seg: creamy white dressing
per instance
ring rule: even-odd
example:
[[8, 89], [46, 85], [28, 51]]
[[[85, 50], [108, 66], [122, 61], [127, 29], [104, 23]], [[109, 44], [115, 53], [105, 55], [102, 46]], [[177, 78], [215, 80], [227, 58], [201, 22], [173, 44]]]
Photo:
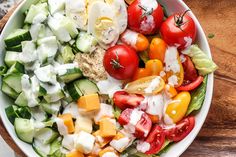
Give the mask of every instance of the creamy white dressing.
[[67, 73], [67, 70], [71, 69], [75, 69], [73, 68], [78, 67], [78, 64], [76, 63], [69, 63], [67, 64], [60, 65], [56, 67], [55, 66], [55, 70], [58, 75], [61, 76]]
[[65, 1], [67, 0], [48, 0], [49, 8], [51, 14], [54, 14], [55, 12], [63, 10], [65, 7]]
[[160, 84], [160, 77], [158, 76], [154, 78], [146, 89], [144, 90], [146, 94], [149, 94], [153, 92]]
[[50, 144], [44, 144], [38, 140], [34, 140], [34, 143], [37, 149], [41, 151], [41, 152], [45, 154], [49, 154], [51, 146], [50, 148]]
[[44, 22], [47, 18], [47, 17], [44, 13], [40, 13], [36, 15], [33, 19], [32, 24], [35, 24]]
[[81, 130], [78, 134], [77, 139], [76, 137], [75, 143], [76, 149], [83, 153], [87, 154], [92, 152], [94, 146], [95, 138], [94, 136], [86, 132], [82, 131]]
[[[148, 12], [152, 10], [152, 9], [155, 10], [158, 6], [158, 4], [156, 0], [140, 0], [140, 5], [148, 11]], [[143, 12], [145, 11], [143, 10], [142, 10]]]
[[125, 149], [125, 147], [126, 149], [129, 144], [130, 140], [128, 137], [125, 137], [117, 140], [115, 140], [113, 139], [110, 143], [110, 145], [118, 151], [121, 151]]
[[25, 41], [23, 42], [22, 43], [22, 53], [19, 54], [19, 60], [24, 63], [30, 63], [35, 61], [36, 59], [37, 61], [37, 55], [35, 43], [32, 41]]
[[165, 61], [164, 59], [165, 65], [166, 63], [165, 69], [168, 73], [168, 71], [173, 71], [173, 73], [178, 73], [180, 72], [180, 68], [178, 60], [177, 55], [178, 52], [176, 47], [168, 47], [165, 54]]
[[32, 39], [35, 40], [38, 38], [39, 33], [44, 26], [43, 24], [39, 23], [31, 25], [30, 30], [29, 29]]
[[115, 154], [117, 153], [111, 152], [107, 152], [103, 154], [102, 157], [119, 157]]
[[73, 150], [75, 148], [74, 143], [74, 142], [76, 138], [77, 134], [67, 134], [69, 135], [64, 135], [62, 142], [62, 146], [69, 150]]
[[131, 30], [127, 29], [124, 34], [123, 37], [122, 37], [127, 44], [135, 48], [136, 47], [136, 43], [138, 38], [138, 33]]
[[80, 113], [78, 107], [79, 106], [75, 103], [77, 102], [73, 102], [69, 104], [68, 104], [63, 111], [63, 114], [70, 113], [71, 114], [73, 118], [75, 118], [82, 115]]
[[169, 77], [168, 80], [168, 84], [172, 86], [178, 85], [178, 77], [175, 75], [173, 75]]
[[146, 142], [142, 141], [138, 141], [136, 149], [139, 151], [144, 153], [150, 150], [150, 144]]
[[186, 61], [186, 57], [182, 54], [181, 53], [180, 58], [181, 63], [184, 63]]
[[154, 17], [151, 15], [147, 15], [145, 20], [142, 21], [140, 27], [140, 28], [142, 31], [146, 31], [153, 30], [155, 28], [155, 24]]
[[55, 121], [57, 125], [58, 130], [61, 136], [62, 135], [67, 135], [68, 134], [68, 130], [66, 126], [65, 125], [63, 120], [59, 118], [55, 118]]
[[98, 154], [101, 150], [100, 145], [96, 143], [95, 143], [92, 151], [91, 154], [98, 155]]
[[49, 83], [54, 84], [58, 83], [57, 82], [56, 77], [56, 73], [54, 67], [52, 65], [49, 65], [42, 67], [35, 70], [34, 72], [36, 76], [40, 81]]
[[104, 117], [114, 118], [112, 117], [114, 117], [113, 110], [113, 109], [112, 105], [108, 105], [108, 104], [101, 103], [100, 105], [100, 109], [98, 113], [94, 116], [94, 120], [96, 124], [97, 123]]
[[137, 123], [138, 123], [142, 116], [144, 112], [142, 111], [140, 111], [136, 109], [134, 109], [131, 114], [130, 116], [130, 120], [128, 124], [124, 125], [124, 129], [130, 133], [135, 133], [135, 127]]
[[192, 39], [189, 35], [188, 37], [184, 37], [184, 41], [186, 42], [185, 47], [185, 48], [189, 48], [191, 45], [193, 40]]
[[164, 99], [162, 94], [158, 94], [158, 95], [151, 96], [147, 96], [146, 98], [148, 103], [146, 111], [149, 114], [154, 115], [158, 115], [159, 119], [163, 118], [162, 117], [162, 115], [164, 107]]

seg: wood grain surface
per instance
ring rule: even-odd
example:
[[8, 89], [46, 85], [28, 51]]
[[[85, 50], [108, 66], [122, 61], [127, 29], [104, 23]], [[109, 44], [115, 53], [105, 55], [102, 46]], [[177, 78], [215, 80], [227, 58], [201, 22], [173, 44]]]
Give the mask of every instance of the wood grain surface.
[[[214, 93], [211, 108], [205, 123], [198, 136], [191, 145], [181, 157], [236, 157], [236, 91], [235, 93], [236, 85], [236, 16], [236, 0], [184, 0], [197, 17], [205, 31], [206, 35], [211, 34], [215, 34], [214, 38], [209, 39], [210, 46], [214, 60], [220, 68], [215, 72]], [[18, 155], [23, 157], [25, 156], [19, 148], [14, 143], [3, 126], [2, 122], [0, 120], [0, 132], [6, 141], [14, 150]], [[0, 21], [0, 29], [4, 24], [4, 23], [8, 18], [10, 14], [5, 17], [5, 21]]]

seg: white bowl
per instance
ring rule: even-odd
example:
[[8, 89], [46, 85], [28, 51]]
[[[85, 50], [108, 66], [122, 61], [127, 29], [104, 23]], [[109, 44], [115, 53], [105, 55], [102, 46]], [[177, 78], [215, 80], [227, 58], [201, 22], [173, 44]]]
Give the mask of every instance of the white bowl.
[[[171, 146], [167, 153], [163, 154], [162, 157], [177, 157], [181, 155], [189, 146], [197, 135], [201, 128], [205, 120], [208, 113], [209, 108], [210, 108], [213, 90], [213, 74], [208, 75], [208, 81], [207, 85], [206, 96], [204, 103], [201, 109], [196, 116], [196, 124], [194, 128], [190, 134], [186, 138], [179, 142]], [[11, 32], [16, 28], [20, 28], [23, 24], [23, 14], [30, 5], [38, 1], [39, 0], [24, 0], [22, 4], [17, 8], [8, 21], [0, 36], [0, 52], [2, 52], [0, 56], [3, 60], [0, 60], [0, 64], [3, 65], [4, 51], [5, 44], [3, 39]], [[13, 103], [10, 99], [1, 92], [0, 93], [0, 115], [2, 119], [4, 125], [12, 138], [25, 154], [30, 157], [34, 157], [39, 156], [35, 152], [30, 145], [23, 142], [16, 136], [14, 128], [6, 116], [4, 109], [9, 105]], [[211, 52], [205, 35], [202, 28], [197, 19], [192, 12], [188, 12], [194, 20], [196, 24], [198, 33], [197, 34], [197, 43], [204, 52], [206, 52], [209, 57], [211, 57]], [[160, 0], [162, 5], [166, 6], [169, 15], [176, 12], [182, 12], [190, 8], [181, 0]]]

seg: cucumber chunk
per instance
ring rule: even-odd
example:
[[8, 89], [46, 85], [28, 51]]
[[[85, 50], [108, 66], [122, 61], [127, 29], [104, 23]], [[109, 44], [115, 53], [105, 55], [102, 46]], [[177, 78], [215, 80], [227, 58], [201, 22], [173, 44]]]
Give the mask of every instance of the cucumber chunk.
[[33, 142], [34, 130], [34, 126], [33, 121], [29, 120], [30, 119], [16, 118], [14, 124], [15, 130], [18, 137], [23, 141], [28, 143], [32, 143]]
[[65, 9], [65, 0], [48, 0], [49, 8], [50, 12], [52, 15], [57, 12], [62, 11]]
[[22, 41], [28, 41], [32, 39], [30, 34], [29, 30], [23, 29], [18, 29], [16, 30], [5, 38], [5, 40], [4, 40], [7, 47], [13, 47], [21, 44]]
[[26, 97], [24, 92], [21, 92], [20, 94], [15, 101], [15, 104], [19, 106], [28, 106], [28, 101]]
[[45, 144], [40, 141], [41, 140], [34, 139], [33, 142], [32, 146], [35, 151], [39, 156], [43, 157], [47, 157], [50, 152], [50, 144]]
[[57, 115], [58, 115], [59, 112], [61, 107], [61, 101], [50, 103], [45, 102], [47, 101], [42, 101], [40, 104], [40, 105], [44, 111], [48, 113], [48, 114]]
[[64, 64], [57, 67], [56, 70], [58, 74], [59, 79], [63, 82], [68, 83], [82, 77], [83, 76], [81, 71], [77, 66], [76, 64], [72, 63], [68, 64]]
[[50, 85], [45, 83], [41, 83], [41, 85], [47, 92], [47, 93], [44, 97], [44, 98], [48, 103], [55, 102], [59, 101], [61, 99], [65, 97], [63, 96], [65, 96], [63, 91], [59, 83], [53, 84], [55, 85]]
[[83, 94], [80, 90], [74, 83], [73, 81], [71, 84], [70, 82], [67, 86], [68, 91], [73, 100], [76, 101], [80, 98]]
[[15, 62], [10, 68], [7, 72], [7, 74], [16, 73], [25, 73], [24, 65], [18, 62]]
[[13, 90], [17, 92], [15, 93], [21, 93], [22, 89], [21, 82], [21, 77], [24, 75], [20, 73], [13, 73], [8, 75], [7, 75], [3, 78], [3, 82], [7, 84], [10, 88], [15, 89]]
[[41, 106], [37, 106], [37, 107], [30, 108], [32, 117], [37, 121], [40, 122], [46, 121], [48, 118], [48, 117], [47, 113], [43, 110]]
[[59, 135], [58, 133], [50, 128], [44, 128], [42, 129], [41, 129], [35, 133], [34, 138], [40, 141], [44, 144], [48, 144], [55, 140]]
[[27, 107], [18, 107], [17, 112], [19, 116], [20, 117], [26, 119], [30, 119], [31, 117], [30, 109]]
[[89, 53], [94, 51], [95, 49], [96, 44], [97, 46], [97, 40], [91, 35], [85, 32], [80, 32], [78, 37], [77, 38], [76, 42], [76, 46], [78, 50], [84, 53]]
[[65, 45], [67, 46], [62, 47], [61, 54], [62, 58], [64, 62], [65, 63], [70, 63], [74, 60], [75, 56], [73, 52], [71, 47], [69, 45]]
[[51, 146], [49, 156], [52, 157], [63, 157], [65, 156], [61, 153], [60, 149], [61, 149], [62, 138], [60, 137], [57, 138], [57, 139], [52, 142], [50, 148]]
[[17, 109], [18, 107], [14, 105], [10, 105], [12, 106], [9, 106], [6, 108], [5, 109], [6, 114], [9, 120], [12, 124], [14, 124], [15, 118], [19, 118], [19, 116], [17, 112]]
[[9, 51], [22, 52], [22, 45], [20, 44], [15, 46], [10, 47], [6, 47], [6, 50]]
[[8, 67], [11, 67], [15, 62], [19, 62], [20, 61], [19, 57], [19, 53], [14, 51], [6, 51], [6, 52], [5, 56], [4, 61]]
[[6, 82], [2, 82], [2, 88], [1, 88], [3, 93], [4, 93], [10, 97], [14, 99], [16, 99], [17, 98], [19, 94], [5, 83]]
[[74, 83], [77, 88], [79, 88], [83, 95], [87, 95], [97, 93], [99, 91], [98, 88], [95, 83], [87, 79], [81, 79], [74, 82]]
[[47, 3], [39, 3], [35, 5], [31, 5], [25, 19], [25, 23], [30, 23], [28, 24], [35, 23], [40, 23], [45, 21], [46, 20], [49, 13], [48, 11], [48, 7]]

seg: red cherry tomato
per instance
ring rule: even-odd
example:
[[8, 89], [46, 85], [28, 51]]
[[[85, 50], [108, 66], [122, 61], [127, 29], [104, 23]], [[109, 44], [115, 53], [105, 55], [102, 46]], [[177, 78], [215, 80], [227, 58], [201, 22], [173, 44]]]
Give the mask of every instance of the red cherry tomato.
[[130, 94], [124, 91], [119, 91], [115, 92], [115, 93], [113, 97], [114, 104], [122, 110], [126, 109], [127, 108], [134, 108], [140, 105], [140, 103], [144, 100], [144, 96], [139, 94]]
[[203, 82], [204, 78], [202, 76], [198, 76], [198, 77], [195, 81], [191, 83], [186, 85], [182, 85], [179, 87], [177, 87], [177, 90], [180, 91], [190, 91], [195, 89], [196, 88]]
[[145, 141], [146, 142], [150, 144], [150, 148], [149, 150], [144, 153], [146, 154], [155, 154], [159, 152], [163, 145], [165, 141], [165, 135], [163, 130], [160, 126], [156, 125], [152, 128], [152, 129], [150, 133]]
[[190, 16], [186, 15], [187, 11], [190, 11], [188, 10], [181, 14], [175, 14], [167, 18], [168, 19], [164, 22], [162, 24], [160, 31], [162, 37], [165, 42], [169, 45], [174, 46], [178, 46], [178, 49], [182, 50], [188, 47], [195, 41], [196, 35], [197, 29], [196, 31], [196, 26], [193, 20]]
[[123, 80], [132, 78], [136, 71], [137, 71], [138, 67], [139, 60], [137, 55], [135, 51], [131, 48], [129, 46], [123, 45], [117, 45], [112, 47], [107, 50], [104, 56], [103, 64], [105, 68], [106, 71], [113, 77], [120, 80]]
[[[118, 119], [118, 121], [121, 125], [125, 125], [129, 124], [127, 127], [130, 127], [126, 129], [129, 130], [127, 131], [132, 130], [133, 126], [135, 129], [135, 131], [133, 132], [132, 131], [129, 133], [132, 133], [137, 137], [139, 138], [143, 138], [147, 136], [150, 131], [152, 126], [152, 122], [151, 120], [146, 113], [142, 111], [138, 111], [137, 109], [133, 109], [127, 108], [121, 114]], [[130, 124], [131, 119], [133, 121], [136, 121], [132, 119], [131, 118], [132, 114], [135, 114], [138, 112], [142, 112], [141, 118], [138, 120], [136, 124]], [[132, 118], [137, 118], [137, 114], [135, 117]], [[136, 113], [132, 113], [135, 112], [136, 112]]]
[[191, 132], [195, 125], [195, 118], [191, 116], [192, 117], [188, 117], [184, 119], [177, 123], [175, 127], [171, 128], [165, 129], [164, 130], [166, 137], [167, 138], [170, 140], [177, 142], [177, 141], [181, 141], [183, 139]]
[[185, 57], [183, 58], [184, 60], [184, 62], [182, 63], [184, 71], [184, 80], [183, 84], [185, 85], [190, 83], [196, 80], [198, 77], [197, 71], [193, 63], [190, 58], [191, 57], [189, 57], [185, 55], [181, 55], [181, 57]]
[[136, 0], [128, 6], [128, 25], [131, 29], [146, 35], [157, 33], [158, 29], [159, 29], [161, 24], [163, 21], [164, 14], [161, 5], [155, 0], [143, 1], [145, 0]]

